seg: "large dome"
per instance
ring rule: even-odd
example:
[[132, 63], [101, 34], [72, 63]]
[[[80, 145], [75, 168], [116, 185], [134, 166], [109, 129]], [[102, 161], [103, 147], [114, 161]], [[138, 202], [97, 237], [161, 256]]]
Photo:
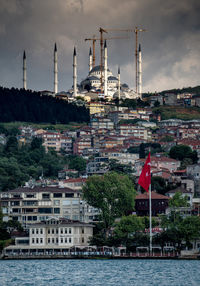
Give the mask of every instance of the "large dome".
[[[101, 68], [99, 64], [98, 66], [96, 66], [93, 68], [92, 69], [89, 73], [90, 74], [98, 72], [101, 72]], [[102, 68], [102, 71], [104, 71], [104, 65]], [[109, 71], [111, 70], [107, 69], [108, 72], [111, 72]]]

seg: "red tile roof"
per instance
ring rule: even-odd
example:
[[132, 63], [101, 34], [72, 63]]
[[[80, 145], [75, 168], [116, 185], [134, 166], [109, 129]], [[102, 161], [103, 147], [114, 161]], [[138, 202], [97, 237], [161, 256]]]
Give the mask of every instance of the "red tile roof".
[[[159, 194], [155, 192], [151, 192], [151, 198], [154, 199], [163, 199], [168, 200], [170, 199], [166, 196]], [[137, 195], [135, 199], [137, 200], [144, 199], [149, 199], [149, 193], [145, 192], [145, 193]]]

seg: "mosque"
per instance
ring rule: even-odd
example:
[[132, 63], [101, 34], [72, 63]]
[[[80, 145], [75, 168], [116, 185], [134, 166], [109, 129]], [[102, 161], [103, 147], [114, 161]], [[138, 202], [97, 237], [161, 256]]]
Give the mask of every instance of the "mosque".
[[[57, 48], [56, 43], [54, 49], [54, 91], [49, 93], [53, 96], [65, 96], [66, 99], [74, 100], [78, 96], [84, 97], [86, 100], [86, 97], [94, 95], [97, 99], [98, 97], [110, 100], [117, 98], [120, 99], [127, 99], [125, 98], [134, 99], [140, 97], [142, 93], [141, 90], [142, 86], [141, 82], [141, 48], [139, 48], [138, 67], [139, 65], [138, 79], [139, 85], [139, 91], [137, 94], [134, 90], [130, 89], [126, 83], [121, 83], [120, 76], [120, 68], [118, 68], [117, 76], [113, 75], [112, 71], [108, 67], [107, 45], [105, 40], [104, 47], [104, 62], [102, 66], [98, 65], [93, 67], [91, 47], [89, 54], [89, 72], [86, 78], [80, 82], [80, 84], [77, 83], [77, 56], [76, 49], [74, 46], [73, 61], [73, 84], [71, 89], [66, 92], [62, 92], [58, 93], [58, 69], [57, 52]], [[26, 65], [26, 55], [24, 51], [23, 60], [23, 88], [26, 89], [27, 88]]]
[[[69, 91], [73, 97], [80, 96], [84, 97], [88, 95], [87, 93], [95, 93], [99, 95], [99, 97], [103, 97], [109, 100], [111, 100], [115, 98], [124, 99], [128, 98], [132, 99], [140, 97], [135, 91], [131, 90], [126, 83], [121, 83], [120, 78], [120, 68], [118, 68], [118, 72], [117, 77], [113, 75], [112, 71], [108, 68], [107, 59], [107, 46], [105, 40], [104, 49], [104, 63], [102, 67], [99, 65], [92, 67], [92, 55], [91, 48], [89, 54], [89, 72], [86, 78], [81, 81], [79, 85], [77, 85], [77, 74], [76, 67], [77, 69], [76, 49], [74, 49], [73, 60], [73, 85], [71, 90]], [[102, 81], [100, 80], [102, 76]]]

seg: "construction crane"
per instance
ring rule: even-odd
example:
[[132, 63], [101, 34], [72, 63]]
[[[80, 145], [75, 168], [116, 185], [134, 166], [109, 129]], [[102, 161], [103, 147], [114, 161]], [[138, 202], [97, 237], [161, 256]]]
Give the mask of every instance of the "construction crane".
[[106, 29], [106, 31], [123, 32], [134, 32], [135, 34], [135, 77], [136, 89], [136, 93], [138, 93], [138, 32], [144, 32], [148, 30], [144, 29], [141, 29], [137, 27], [134, 28], [136, 29]]
[[121, 39], [129, 39], [129, 37], [109, 37], [103, 38], [103, 33], [105, 30], [101, 28], [99, 30], [100, 34], [100, 38], [96, 38], [94, 35], [92, 38], [86, 38], [85, 41], [92, 41], [93, 45], [93, 56], [92, 67], [95, 67], [95, 45], [96, 41], [100, 41], [100, 69], [101, 75], [100, 79], [101, 83], [101, 90], [102, 92], [103, 84], [103, 53], [103, 44], [104, 40]]
[[[94, 38], [86, 38], [85, 41], [92, 41], [93, 56], [92, 67], [96, 66], [95, 65], [96, 58], [95, 53], [96, 48], [95, 47], [96, 41], [100, 41], [100, 38], [95, 38], [95, 36], [92, 37]], [[104, 38], [104, 40], [119, 39], [129, 39], [129, 37], [111, 37], [107, 38], [108, 37]]]

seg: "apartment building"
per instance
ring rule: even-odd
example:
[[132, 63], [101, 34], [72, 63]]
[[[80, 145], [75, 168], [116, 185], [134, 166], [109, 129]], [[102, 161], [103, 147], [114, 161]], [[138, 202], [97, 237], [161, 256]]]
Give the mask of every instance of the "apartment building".
[[11, 219], [18, 221], [26, 228], [28, 228], [30, 224], [40, 222], [46, 220], [50, 218], [58, 218], [62, 217], [67, 219], [76, 220], [87, 222], [95, 220], [97, 215], [100, 212], [90, 206], [88, 206], [86, 202], [82, 200], [81, 191], [73, 190], [69, 188], [43, 187], [35, 187], [31, 188], [25, 187], [20, 187], [10, 191], [0, 193], [0, 204], [4, 216], [4, 220], [7, 221]]
[[144, 127], [138, 126], [131, 124], [120, 124], [117, 129], [120, 135], [125, 136], [132, 136], [145, 140], [151, 140], [151, 138], [152, 132]]
[[92, 147], [91, 142], [91, 138], [89, 137], [85, 137], [81, 138], [77, 138], [73, 144], [73, 154], [78, 155], [82, 155], [84, 150], [90, 149]]
[[50, 132], [45, 132], [40, 135], [40, 136], [43, 140], [43, 145], [47, 151], [50, 148], [52, 148], [57, 151], [60, 151], [61, 145], [61, 143], [60, 138], [61, 140], [61, 135], [59, 132], [55, 132], [51, 131], [53, 132], [48, 131]]
[[113, 121], [110, 120], [112, 119], [106, 118], [96, 118], [92, 119], [90, 124], [92, 128], [97, 129], [101, 129], [101, 128], [110, 130], [114, 129], [114, 125]]
[[61, 135], [60, 140], [60, 148], [64, 150], [66, 153], [71, 154], [73, 150], [73, 146], [72, 139], [73, 138], [65, 136]]
[[139, 159], [139, 154], [135, 154], [123, 152], [116, 149], [105, 149], [101, 151], [101, 155], [102, 157], [106, 157], [110, 160], [114, 159], [118, 161], [119, 163], [124, 164], [130, 164], [134, 165], [135, 161]]

